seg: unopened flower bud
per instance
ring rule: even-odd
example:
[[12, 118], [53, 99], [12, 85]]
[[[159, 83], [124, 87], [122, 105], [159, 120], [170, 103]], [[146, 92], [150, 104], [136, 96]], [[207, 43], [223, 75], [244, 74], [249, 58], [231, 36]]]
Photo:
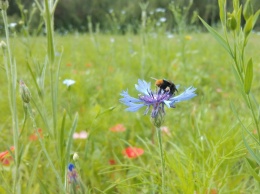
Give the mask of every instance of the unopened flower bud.
[[0, 0], [0, 9], [5, 10], [7, 10], [8, 6], [9, 8], [9, 4], [8, 0]]
[[235, 17], [234, 14], [228, 14], [227, 25], [228, 29], [232, 30], [232, 31], [236, 29], [237, 25], [237, 22]]
[[76, 161], [79, 159], [79, 156], [77, 152], [76, 151], [73, 155], [73, 160]]
[[23, 102], [28, 103], [29, 103], [31, 98], [31, 94], [28, 87], [26, 85], [21, 79], [20, 82], [20, 94], [23, 101]]
[[247, 0], [244, 6], [243, 11], [243, 15], [246, 21], [247, 20], [248, 20], [250, 16], [254, 14], [253, 9], [253, 7], [251, 3], [251, 0]]
[[5, 42], [3, 41], [0, 42], [0, 47], [4, 50], [5, 50], [7, 46]]
[[162, 125], [164, 121], [165, 113], [160, 109], [157, 114], [153, 117], [153, 115], [151, 115], [151, 121], [152, 123], [156, 128], [160, 128]]

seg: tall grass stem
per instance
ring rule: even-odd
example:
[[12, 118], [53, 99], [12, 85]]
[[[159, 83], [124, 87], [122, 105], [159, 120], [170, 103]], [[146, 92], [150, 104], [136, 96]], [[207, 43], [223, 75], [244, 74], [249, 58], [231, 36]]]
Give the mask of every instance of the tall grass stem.
[[29, 113], [29, 115], [32, 121], [34, 130], [37, 135], [40, 142], [41, 147], [54, 173], [58, 181], [60, 188], [65, 192], [64, 186], [63, 186], [61, 178], [54, 165], [51, 158], [48, 153], [48, 152], [45, 147], [45, 145], [43, 139], [42, 139], [37, 127], [37, 126], [33, 113], [32, 109], [29, 103], [27, 103], [26, 106]]
[[141, 18], [142, 22], [141, 30], [142, 48], [141, 66], [141, 77], [144, 78], [144, 72], [146, 61], [146, 28], [147, 12], [147, 8], [149, 3], [140, 3], [140, 5], [142, 12]]
[[[8, 56], [7, 54], [8, 59], [6, 60], [5, 61], [5, 65], [8, 84], [8, 88], [9, 100], [12, 117], [13, 138], [13, 141], [15, 149], [15, 168], [14, 175], [13, 180], [14, 178], [13, 185], [13, 192], [19, 194], [20, 192], [19, 177], [19, 167], [20, 163], [19, 154], [19, 136], [18, 119], [16, 103], [16, 85], [17, 85], [16, 81], [17, 79], [16, 64], [12, 56], [10, 42], [9, 38], [8, 21], [6, 9], [2, 9], [1, 11], [3, 19], [5, 31], [6, 39], [6, 44], [7, 50]], [[9, 58], [9, 66], [7, 61]], [[9, 68], [10, 66], [10, 70], [9, 72]]]
[[161, 193], [164, 193], [162, 194], [166, 193], [165, 180], [165, 163], [163, 150], [162, 143], [161, 129], [157, 127], [156, 126], [157, 135], [159, 146], [160, 151], [161, 167], [162, 168], [161, 171]]

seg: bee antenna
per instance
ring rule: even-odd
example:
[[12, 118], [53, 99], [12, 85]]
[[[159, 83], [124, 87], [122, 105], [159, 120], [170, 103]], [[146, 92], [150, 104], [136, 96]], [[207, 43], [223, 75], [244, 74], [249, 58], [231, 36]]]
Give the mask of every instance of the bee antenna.
[[154, 80], [159, 80], [153, 77], [149, 77]]

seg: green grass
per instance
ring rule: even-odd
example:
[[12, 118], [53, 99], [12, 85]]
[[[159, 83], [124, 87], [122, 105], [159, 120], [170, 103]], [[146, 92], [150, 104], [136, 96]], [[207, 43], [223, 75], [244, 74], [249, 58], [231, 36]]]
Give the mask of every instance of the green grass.
[[[163, 34], [147, 35], [145, 50], [145, 65], [141, 68], [142, 54], [141, 36], [129, 34], [124, 36], [95, 34], [95, 43], [90, 35], [71, 35], [63, 36], [55, 35], [56, 61], [61, 57], [61, 69], [59, 80], [57, 129], [62, 130], [62, 120], [65, 110], [67, 114], [64, 129], [64, 136], [65, 140], [69, 139], [69, 134], [76, 112], [79, 116], [76, 131], [86, 130], [90, 136], [85, 140], [73, 140], [72, 147], [72, 153], [77, 152], [80, 157], [76, 165], [85, 193], [157, 193], [160, 186], [160, 155], [155, 132], [148, 116], [142, 114], [144, 109], [135, 113], [124, 112], [124, 106], [119, 101], [121, 91], [128, 89], [129, 93], [137, 96], [134, 86], [139, 78], [154, 82], [150, 77], [165, 78], [181, 85], [180, 92], [190, 85], [196, 86], [198, 96], [191, 100], [178, 104], [176, 108], [166, 110], [166, 117], [164, 125], [170, 129], [170, 135], [163, 134], [163, 145], [166, 157], [166, 185], [169, 193], [213, 193], [214, 188], [220, 193], [259, 193], [258, 184], [255, 182], [245, 164], [245, 157], [249, 157], [243, 142], [240, 124], [231, 109], [230, 102], [235, 104], [241, 119], [247, 127], [253, 122], [249, 119], [246, 108], [231, 69], [232, 61], [224, 50], [208, 33], [190, 34], [192, 40], [186, 40], [185, 58], [187, 64], [182, 64], [181, 51], [181, 37], [176, 36], [170, 40]], [[44, 100], [40, 100], [38, 90], [28, 67], [29, 65], [35, 77], [40, 75], [39, 70], [43, 66], [46, 55], [46, 37], [30, 37], [27, 41], [19, 36], [11, 39], [11, 44], [17, 64], [18, 79], [23, 79], [29, 89], [36, 104], [31, 103], [37, 126], [43, 130], [43, 141], [55, 167], [62, 178], [62, 172], [59, 153], [56, 139], [50, 133], [37, 108], [46, 111], [43, 117], [48, 120], [52, 120], [51, 113], [50, 78], [47, 70], [44, 91]], [[28, 116], [24, 129], [20, 135], [19, 142], [21, 148], [20, 181], [22, 193], [56, 193], [62, 191], [43, 151], [39, 141], [29, 141], [29, 135], [33, 133], [33, 124]], [[0, 130], [0, 150], [4, 151], [13, 144], [11, 117], [8, 100], [6, 78], [3, 68], [0, 72], [0, 80], [2, 84], [0, 102], [2, 110], [0, 114], [1, 121]], [[255, 65], [254, 69], [255, 75], [252, 88], [257, 98], [259, 92], [258, 81], [259, 63], [260, 59], [257, 51], [260, 40], [260, 36], [253, 34], [247, 47], [247, 55], [254, 58]], [[12, 166], [0, 168], [0, 193], [10, 193], [12, 186]], [[143, 148], [145, 154], [135, 159], [127, 159], [122, 154], [122, 150], [129, 145]], [[24, 114], [22, 102], [17, 92], [17, 102], [19, 122], [19, 129], [22, 129]], [[108, 129], [118, 123], [122, 123], [126, 126], [127, 130], [121, 133], [113, 133]], [[69, 89], [61, 82], [65, 79], [72, 79], [76, 81]], [[116, 160], [116, 165], [109, 165], [110, 158]]]

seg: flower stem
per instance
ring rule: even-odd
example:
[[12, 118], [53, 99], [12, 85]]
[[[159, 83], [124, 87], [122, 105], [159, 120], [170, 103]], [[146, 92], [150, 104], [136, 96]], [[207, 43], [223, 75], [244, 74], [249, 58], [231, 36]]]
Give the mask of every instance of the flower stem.
[[1, 11], [3, 19], [5, 31], [6, 39], [7, 55], [6, 57], [4, 52], [4, 62], [6, 71], [8, 86], [9, 100], [12, 117], [13, 138], [13, 141], [15, 149], [15, 168], [14, 175], [13, 188], [13, 192], [18, 194], [21, 193], [19, 179], [20, 179], [19, 174], [19, 167], [20, 163], [19, 152], [20, 154], [19, 147], [19, 135], [18, 118], [16, 102], [16, 82], [17, 78], [16, 65], [15, 61], [12, 56], [10, 42], [9, 37], [8, 22], [6, 9], [2, 9]]
[[161, 163], [162, 172], [161, 173], [161, 193], [166, 193], [165, 182], [165, 163], [163, 151], [162, 145], [162, 141], [161, 130], [159, 127], [156, 127], [157, 135], [159, 146], [160, 151]]
[[45, 143], [41, 137], [41, 136], [38, 131], [38, 129], [34, 116], [30, 103], [27, 103], [25, 104], [28, 111], [28, 112], [33, 124], [33, 127], [36, 133], [40, 143], [42, 150], [46, 157], [49, 163], [49, 164], [53, 171], [56, 176], [58, 183], [60, 187], [64, 192], [65, 190], [65, 188], [63, 186], [62, 181], [59, 174], [54, 165], [52, 161], [51, 157], [46, 149], [45, 144]]

